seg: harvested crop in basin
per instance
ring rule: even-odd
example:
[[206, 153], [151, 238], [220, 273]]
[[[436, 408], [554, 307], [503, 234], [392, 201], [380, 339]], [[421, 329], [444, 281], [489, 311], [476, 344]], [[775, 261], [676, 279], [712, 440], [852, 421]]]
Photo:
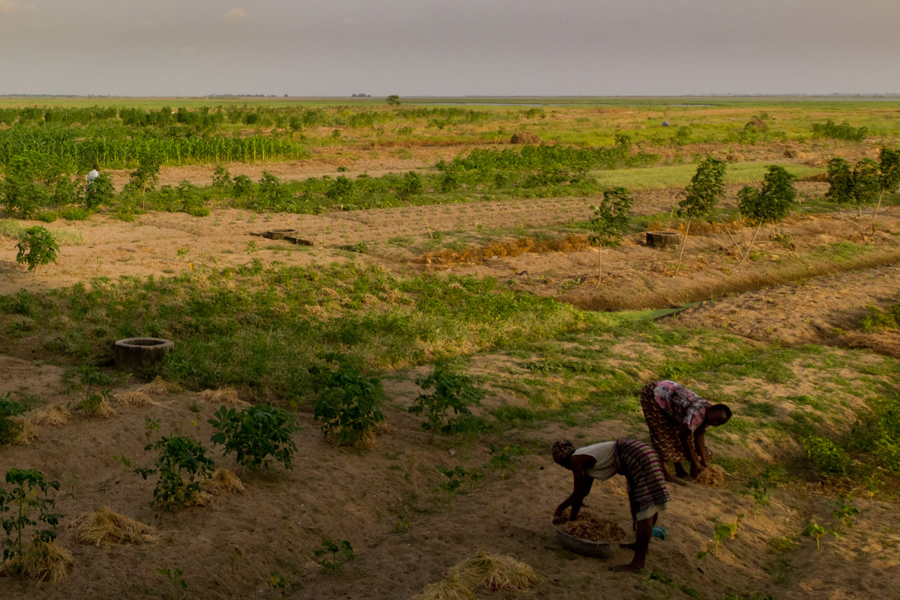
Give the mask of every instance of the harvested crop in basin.
[[53, 405], [34, 413], [30, 420], [36, 425], [45, 426], [62, 427], [67, 424], [71, 415], [62, 405]]
[[129, 392], [122, 392], [113, 396], [118, 406], [129, 406], [142, 407], [150, 405], [156, 405], [157, 403], [152, 400], [150, 396], [146, 393], [138, 391], [131, 391]]
[[145, 544], [155, 543], [156, 539], [153, 535], [153, 528], [114, 512], [108, 507], [104, 506], [92, 513], [84, 513], [67, 527], [74, 532], [73, 536], [75, 540], [81, 543], [99, 546], [115, 546], [125, 543]]
[[[599, 542], [618, 542], [622, 540], [626, 537], [626, 531], [615, 522], [605, 519], [599, 518], [585, 511], [581, 511], [576, 521], [569, 521], [562, 527], [566, 533], [573, 537], [585, 540]], [[568, 516], [568, 511], [566, 511], [565, 516]]]
[[180, 391], [182, 389], [178, 385], [164, 381], [159, 375], [153, 381], [140, 387], [136, 391], [148, 394], [161, 395], [166, 395]]

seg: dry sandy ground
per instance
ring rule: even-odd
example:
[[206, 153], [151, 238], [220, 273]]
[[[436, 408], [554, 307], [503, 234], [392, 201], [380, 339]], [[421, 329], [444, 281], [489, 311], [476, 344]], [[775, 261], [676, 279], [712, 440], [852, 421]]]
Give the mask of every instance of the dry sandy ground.
[[[65, 526], [80, 514], [103, 505], [157, 528], [159, 544], [106, 549], [76, 544], [70, 532], [63, 529], [58, 542], [74, 553], [76, 563], [68, 581], [50, 586], [7, 578], [0, 579], [0, 598], [180, 598], [156, 568], [183, 568], [190, 598], [276, 598], [267, 581], [273, 572], [297, 582], [289, 591], [292, 598], [409, 598], [478, 549], [511, 555], [532, 565], [541, 579], [533, 591], [479, 596], [501, 598], [674, 598], [683, 594], [644, 575], [611, 574], [605, 567], [631, 559], [624, 549], [609, 563], [561, 551], [548, 520], [553, 509], [568, 493], [571, 478], [543, 452], [512, 460], [513, 471], [499, 472], [482, 467], [490, 458], [483, 445], [428, 435], [405, 410], [418, 392], [408, 372], [391, 380], [386, 389], [393, 402], [386, 415], [393, 431], [380, 436], [376, 448], [367, 453], [335, 449], [325, 442], [308, 412], [300, 415], [304, 431], [294, 436], [299, 448], [292, 472], [277, 467], [258, 475], [237, 469], [232, 458], [213, 451], [218, 466], [237, 470], [246, 485], [246, 494], [218, 497], [208, 506], [168, 515], [151, 508], [153, 481], [145, 481], [124, 466], [121, 457], [147, 467], [153, 457], [142, 448], [160, 434], [146, 430], [145, 418], [158, 419], [162, 433], [208, 439], [212, 431], [206, 421], [217, 407], [189, 393], [153, 397], [158, 405], [143, 408], [121, 407], [111, 420], [88, 419], [77, 414], [65, 428], [41, 428], [39, 440], [28, 446], [0, 450], [0, 472], [12, 467], [38, 467], [61, 484], [56, 506]], [[670, 489], [674, 501], [659, 522], [669, 530], [669, 539], [653, 541], [647, 568], [697, 591], [700, 598], [720, 600], [726, 592], [769, 592], [780, 600], [820, 597], [834, 600], [887, 598], [900, 582], [900, 529], [896, 528], [897, 505], [857, 498], [861, 513], [854, 528], [843, 531], [840, 539], [824, 538], [821, 551], [802, 536], [799, 549], [780, 556], [767, 550], [767, 539], [796, 535], [812, 517], [828, 524], [830, 511], [825, 497], [799, 487], [772, 491], [771, 507], [755, 506], [753, 500], [734, 491], [691, 486]], [[67, 403], [59, 370], [0, 356], [0, 391], [25, 389], [48, 403]], [[634, 426], [617, 421], [560, 429], [558, 423], [505, 434], [496, 444], [535, 443], [547, 447], [560, 436], [591, 440], [611, 439]], [[323, 574], [312, 558], [322, 539], [349, 540], [358, 555], [336, 577]], [[586, 504], [628, 526], [624, 482], [616, 479], [596, 487]], [[479, 468], [486, 478], [449, 502], [437, 489], [440, 478], [435, 466]], [[736, 540], [726, 540], [716, 558], [696, 559], [695, 554], [712, 546], [713, 517], [732, 523], [742, 513], [745, 527]], [[773, 572], [786, 572], [786, 583], [774, 582]]]

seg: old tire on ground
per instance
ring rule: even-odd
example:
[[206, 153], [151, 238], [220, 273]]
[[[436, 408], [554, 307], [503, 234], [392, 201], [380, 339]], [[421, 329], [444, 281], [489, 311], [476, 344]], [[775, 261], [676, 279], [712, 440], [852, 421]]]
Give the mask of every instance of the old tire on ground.
[[166, 354], [174, 348], [174, 343], [169, 340], [158, 338], [144, 338], [131, 338], [115, 341], [114, 351], [116, 368], [121, 371], [126, 371], [133, 374], [140, 374], [145, 366], [160, 362]]
[[646, 231], [646, 243], [648, 247], [658, 248], [675, 247], [681, 244], [682, 238], [680, 233], [671, 231]]

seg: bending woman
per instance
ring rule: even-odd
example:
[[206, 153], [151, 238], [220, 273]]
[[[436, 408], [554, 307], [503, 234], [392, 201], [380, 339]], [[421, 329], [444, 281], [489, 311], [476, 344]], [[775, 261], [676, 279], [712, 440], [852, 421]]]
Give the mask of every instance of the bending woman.
[[[625, 475], [628, 486], [628, 496], [636, 538], [636, 543], [622, 546], [636, 551], [631, 564], [612, 567], [613, 571], [634, 571], [644, 567], [652, 531], [659, 512], [665, 510], [670, 499], [663, 477], [658, 456], [650, 445], [633, 439], [622, 439], [588, 446], [576, 449], [570, 441], [558, 441], [553, 445], [553, 461], [572, 472], [574, 477], [574, 491], [554, 512], [554, 523], [563, 523], [569, 520], [576, 520], [584, 499], [589, 493], [595, 479], [606, 480], [617, 474]], [[568, 520], [562, 516], [563, 511], [571, 505], [571, 511]]]
[[718, 426], [727, 422], [733, 414], [727, 405], [721, 404], [714, 405], [680, 384], [665, 380], [648, 383], [641, 391], [641, 406], [648, 425], [652, 445], [659, 456], [665, 480], [681, 484], [685, 483], [671, 475], [666, 462], [673, 461], [677, 477], [685, 477], [686, 473], [681, 462], [687, 459], [690, 463], [690, 474], [694, 479], [707, 466], [710, 454], [705, 444], [705, 433], [708, 426]]

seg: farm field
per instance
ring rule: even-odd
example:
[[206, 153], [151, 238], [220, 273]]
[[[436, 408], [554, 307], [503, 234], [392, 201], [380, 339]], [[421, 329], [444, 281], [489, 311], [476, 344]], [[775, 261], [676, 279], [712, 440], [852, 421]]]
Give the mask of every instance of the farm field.
[[[531, 591], [476, 591], [477, 598], [582, 598], [751, 600], [889, 598], [900, 583], [900, 389], [900, 194], [886, 182], [892, 151], [900, 150], [900, 112], [897, 101], [772, 98], [400, 100], [206, 99], [1, 99], [0, 116], [0, 409], [18, 424], [0, 447], [0, 472], [34, 468], [56, 483], [57, 543], [74, 556], [67, 580], [52, 583], [0, 576], [1, 598], [413, 598], [479, 550], [513, 557], [533, 567], [538, 579]], [[624, 548], [609, 562], [562, 550], [549, 519], [571, 489], [571, 475], [552, 462], [549, 447], [560, 438], [582, 445], [623, 437], [649, 440], [637, 395], [645, 382], [669, 378], [733, 409], [733, 419], [707, 436], [725, 484], [669, 486], [673, 501], [659, 519], [669, 537], [652, 541], [645, 570], [632, 575], [607, 571], [633, 556]], [[244, 491], [214, 494], [199, 505], [170, 511], [153, 497], [158, 475], [134, 472], [153, 467], [164, 441], [184, 437], [202, 443], [216, 467], [236, 473]], [[214, 441], [221, 407], [273, 406], [296, 421], [291, 470], [278, 461], [255, 469]], [[107, 548], [77, 542], [74, 520], [103, 506], [154, 528], [155, 542]], [[130, 378], [114, 371], [113, 342], [138, 335], [172, 339], [176, 348], [161, 362]], [[721, 195], [713, 210], [691, 219], [677, 208], [708, 156], [722, 162]], [[355, 395], [379, 408], [384, 421], [355, 422], [322, 435], [324, 402]], [[784, 215], [753, 221], [746, 186], [764, 190], [783, 171], [795, 195]], [[443, 371], [459, 390], [475, 390], [462, 411], [429, 418], [420, 401]], [[625, 481], [596, 484], [585, 505], [630, 531]], [[614, 188], [625, 188], [632, 201], [625, 224], [598, 246], [597, 208]], [[44, 227], [59, 245], [55, 261], [30, 270], [16, 257], [34, 227]], [[684, 247], [651, 248], [647, 231], [687, 232]], [[840, 197], [835, 159], [844, 159], [856, 192]], [[89, 190], [82, 182], [96, 161], [105, 183]], [[308, 245], [259, 235], [286, 229]], [[43, 412], [56, 405], [69, 419], [54, 426]], [[356, 445], [339, 444], [356, 427], [362, 432]], [[876, 174], [868, 192], [861, 191], [867, 168]], [[143, 387], [157, 375], [171, 387]]]

